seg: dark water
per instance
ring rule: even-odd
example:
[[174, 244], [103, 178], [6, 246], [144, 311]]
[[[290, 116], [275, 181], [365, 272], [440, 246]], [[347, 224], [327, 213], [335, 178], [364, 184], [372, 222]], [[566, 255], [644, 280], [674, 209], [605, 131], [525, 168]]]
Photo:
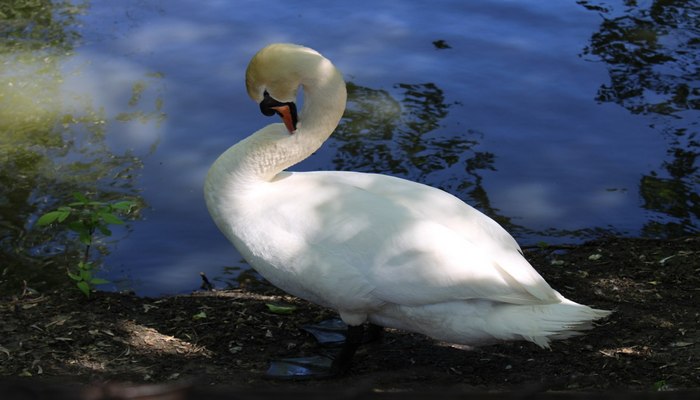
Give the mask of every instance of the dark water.
[[317, 154], [293, 168], [297, 170], [333, 169], [380, 172], [405, 177], [445, 189], [499, 220], [525, 245], [540, 242], [574, 242], [609, 234], [639, 237], [672, 237], [698, 233], [700, 210], [698, 162], [700, 5], [687, 1], [637, 2], [443, 1], [430, 6], [397, 2], [335, 3], [306, 1], [303, 6], [277, 2], [177, 1], [62, 2], [15, 0], [0, 5], [0, 238], [3, 266], [0, 283], [11, 285], [23, 278], [33, 282], [65, 278], [45, 273], [60, 270], [82, 250], [69, 236], [33, 227], [36, 216], [68, 201], [75, 190], [103, 200], [130, 198], [142, 205], [130, 223], [101, 244], [104, 274], [115, 283], [104, 288], [131, 288], [142, 294], [182, 292], [197, 288], [200, 270], [225, 287], [246, 264], [212, 224], [202, 198], [202, 184], [208, 167], [223, 150], [269, 122], [244, 93], [244, 70], [252, 54], [270, 42], [295, 42], [318, 49], [344, 71], [350, 95], [348, 110], [336, 133]]

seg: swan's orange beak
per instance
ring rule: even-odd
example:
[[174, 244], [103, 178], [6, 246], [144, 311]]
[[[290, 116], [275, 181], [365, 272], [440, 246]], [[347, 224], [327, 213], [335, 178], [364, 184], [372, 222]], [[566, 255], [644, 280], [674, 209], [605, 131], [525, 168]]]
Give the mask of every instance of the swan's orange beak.
[[297, 115], [296, 104], [293, 102], [289, 102], [283, 103], [275, 99], [265, 90], [263, 99], [260, 103], [260, 110], [264, 115], [269, 116], [276, 114], [280, 116], [286, 128], [290, 134], [294, 133], [296, 131], [297, 119]]
[[292, 109], [289, 104], [285, 104], [275, 107], [271, 107], [282, 119], [283, 123], [291, 135], [296, 129], [296, 119]]

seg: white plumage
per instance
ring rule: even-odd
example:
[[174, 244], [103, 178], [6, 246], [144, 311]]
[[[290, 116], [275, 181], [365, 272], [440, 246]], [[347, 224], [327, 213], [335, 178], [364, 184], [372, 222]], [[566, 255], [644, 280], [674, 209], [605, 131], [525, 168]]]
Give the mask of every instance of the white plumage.
[[289, 44], [275, 44], [262, 49], [251, 61], [246, 76], [248, 94], [259, 103], [270, 97], [282, 105], [295, 101], [298, 86], [304, 90], [304, 105], [294, 132], [292, 117], [278, 108], [286, 124], [270, 124], [227, 150], [211, 167], [205, 185], [205, 198], [214, 222], [254, 268], [273, 284], [294, 295], [336, 310], [348, 325], [369, 323], [422, 333], [440, 340], [471, 345], [495, 341], [525, 339], [547, 348], [550, 340], [568, 337], [591, 327], [591, 322], [610, 313], [574, 303], [553, 290], [523, 257], [515, 240], [493, 220], [448, 193], [432, 187], [386, 175], [351, 172], [287, 172], [283, 170], [311, 155], [331, 134], [343, 114], [346, 98], [345, 84], [340, 73], [327, 59], [311, 49]]

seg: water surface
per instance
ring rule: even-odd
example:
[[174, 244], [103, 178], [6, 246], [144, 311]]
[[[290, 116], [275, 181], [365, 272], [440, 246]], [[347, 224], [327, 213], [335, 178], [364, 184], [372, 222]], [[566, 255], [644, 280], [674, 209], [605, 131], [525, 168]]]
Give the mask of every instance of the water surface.
[[[106, 199], [131, 197], [143, 205], [136, 219], [104, 245], [106, 276], [116, 283], [107, 288], [131, 288], [142, 294], [177, 293], [197, 288], [200, 270], [224, 285], [246, 264], [210, 221], [202, 196], [202, 184], [209, 166], [226, 148], [270, 122], [247, 97], [244, 86], [244, 67], [256, 51], [270, 42], [293, 42], [313, 47], [332, 60], [349, 81], [349, 109], [335, 134], [318, 153], [292, 169], [374, 171], [408, 178], [445, 189], [499, 220], [524, 244], [547, 242], [575, 242], [605, 234], [653, 237], [671, 237], [697, 233], [699, 209], [697, 157], [700, 34], [698, 8], [694, 2], [661, 3], [498, 1], [442, 1], [430, 6], [400, 2], [304, 3], [304, 7], [280, 1], [260, 2], [127, 0], [117, 2], [43, 3], [43, 10], [6, 12], [0, 81], [2, 110], [2, 244], [12, 261], [79, 250], [31, 233], [33, 220], [78, 189]], [[43, 25], [35, 23], [41, 14], [54, 17]]]

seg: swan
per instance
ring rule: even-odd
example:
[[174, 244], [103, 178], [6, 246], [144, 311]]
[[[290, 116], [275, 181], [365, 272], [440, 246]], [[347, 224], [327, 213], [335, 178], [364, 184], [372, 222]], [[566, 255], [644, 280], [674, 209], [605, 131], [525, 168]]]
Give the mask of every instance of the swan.
[[[279, 115], [283, 122], [267, 125], [225, 151], [211, 166], [204, 184], [205, 202], [215, 224], [254, 269], [272, 284], [293, 295], [337, 311], [348, 327], [347, 339], [339, 355], [333, 359], [327, 374], [344, 373], [363, 336], [363, 323], [421, 333], [438, 340], [458, 344], [477, 345], [510, 340], [526, 340], [548, 349], [551, 340], [568, 338], [592, 327], [592, 322], [611, 313], [569, 301], [550, 286], [528, 262], [514, 238], [496, 222], [447, 192], [422, 184], [381, 174], [338, 171], [290, 172], [285, 169], [309, 157], [331, 135], [343, 115], [346, 103], [346, 86], [341, 73], [328, 59], [310, 48], [292, 44], [272, 44], [259, 51], [249, 63], [246, 73], [246, 90], [266, 116]], [[299, 87], [305, 95], [301, 111], [297, 113], [296, 100]]]

